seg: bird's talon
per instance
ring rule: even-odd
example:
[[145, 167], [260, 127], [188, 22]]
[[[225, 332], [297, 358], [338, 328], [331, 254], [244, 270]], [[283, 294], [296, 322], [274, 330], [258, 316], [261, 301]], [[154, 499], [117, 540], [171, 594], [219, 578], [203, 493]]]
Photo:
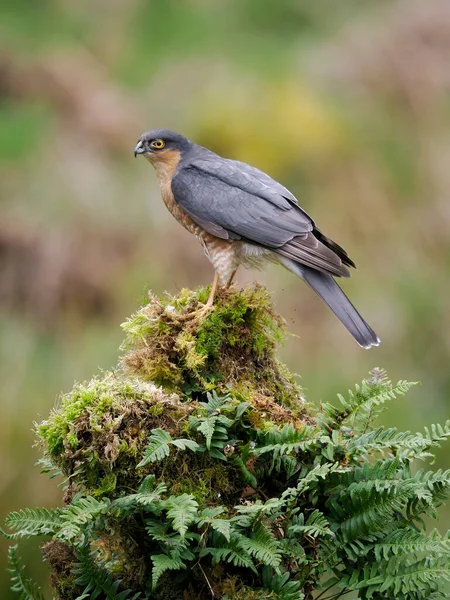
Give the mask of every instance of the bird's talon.
[[193, 320], [197, 319], [198, 320], [206, 318], [214, 309], [214, 305], [206, 303], [207, 304], [198, 303], [197, 307], [193, 311], [181, 315], [177, 315], [177, 320], [186, 321]]

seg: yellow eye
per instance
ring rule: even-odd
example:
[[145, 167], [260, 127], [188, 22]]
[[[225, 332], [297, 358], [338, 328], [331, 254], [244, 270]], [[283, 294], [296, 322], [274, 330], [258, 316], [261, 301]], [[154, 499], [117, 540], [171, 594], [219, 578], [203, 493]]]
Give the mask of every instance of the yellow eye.
[[160, 139], [157, 139], [151, 142], [151, 147], [155, 148], [156, 149], [160, 149], [164, 147], [165, 145], [165, 144], [164, 140]]

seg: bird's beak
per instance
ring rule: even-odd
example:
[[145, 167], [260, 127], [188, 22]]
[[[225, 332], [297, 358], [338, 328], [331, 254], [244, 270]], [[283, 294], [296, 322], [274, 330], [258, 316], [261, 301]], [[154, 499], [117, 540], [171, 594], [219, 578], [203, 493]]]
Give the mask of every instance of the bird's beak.
[[134, 153], [135, 158], [138, 154], [142, 154], [145, 153], [145, 149], [144, 149], [142, 141], [139, 141], [135, 148]]

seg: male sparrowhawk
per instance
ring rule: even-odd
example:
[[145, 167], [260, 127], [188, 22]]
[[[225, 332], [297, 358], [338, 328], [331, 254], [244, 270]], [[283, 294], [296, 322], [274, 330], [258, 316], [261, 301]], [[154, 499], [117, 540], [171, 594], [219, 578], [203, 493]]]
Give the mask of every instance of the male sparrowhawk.
[[332, 277], [350, 276], [348, 267], [355, 266], [344, 249], [323, 234], [308, 215], [299, 205], [294, 195], [283, 186], [262, 171], [245, 163], [224, 158], [176, 133], [166, 129], [155, 129], [142, 134], [133, 153], [144, 155], [156, 170], [163, 200], [171, 213], [186, 229], [197, 237], [215, 270], [215, 276], [207, 306], [212, 305], [217, 284], [229, 287], [239, 266], [260, 266], [267, 261], [277, 261], [305, 281], [331, 309], [361, 346], [367, 348], [380, 344], [378, 337], [357, 311]]

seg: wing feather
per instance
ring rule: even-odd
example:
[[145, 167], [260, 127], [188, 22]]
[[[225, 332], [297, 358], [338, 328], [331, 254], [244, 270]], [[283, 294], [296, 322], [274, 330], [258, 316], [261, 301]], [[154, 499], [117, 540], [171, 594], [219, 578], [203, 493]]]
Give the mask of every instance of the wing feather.
[[175, 200], [193, 220], [210, 232], [210, 223], [225, 230], [220, 237], [235, 239], [242, 239], [274, 249], [282, 246], [296, 235], [307, 233], [313, 229], [313, 222], [300, 208], [291, 204], [291, 210], [287, 210], [284, 205], [280, 206], [255, 193], [243, 189], [200, 169], [196, 165], [182, 168], [172, 180], [172, 190]]
[[208, 151], [204, 151], [191, 162], [181, 167], [172, 181], [172, 190], [175, 200], [192, 219], [210, 233], [224, 239], [247, 241], [270, 249], [299, 263], [336, 276], [350, 276], [345, 265], [354, 266], [344, 250], [321, 233], [307, 213], [300, 208], [295, 197], [283, 186], [261, 171], [247, 164], [221, 158]]

